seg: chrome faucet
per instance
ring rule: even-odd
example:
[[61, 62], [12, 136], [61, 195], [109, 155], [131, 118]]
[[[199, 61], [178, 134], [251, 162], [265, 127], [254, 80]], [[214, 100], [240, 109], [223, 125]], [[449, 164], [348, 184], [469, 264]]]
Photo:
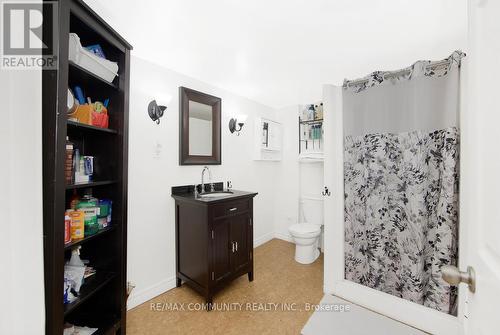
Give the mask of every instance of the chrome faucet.
[[209, 166], [205, 166], [202, 171], [201, 180], [201, 193], [203, 193], [205, 192], [205, 188], [204, 177], [205, 171], [208, 171], [209, 175], [210, 191], [211, 192], [215, 191], [214, 190], [214, 186], [212, 182], [212, 175], [210, 169], [207, 167]]

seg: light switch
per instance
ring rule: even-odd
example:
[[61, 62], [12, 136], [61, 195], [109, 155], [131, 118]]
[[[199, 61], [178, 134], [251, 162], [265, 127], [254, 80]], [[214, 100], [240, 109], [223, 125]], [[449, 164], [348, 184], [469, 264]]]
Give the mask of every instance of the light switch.
[[157, 140], [154, 146], [153, 153], [153, 158], [160, 158], [162, 153], [162, 144], [158, 141]]

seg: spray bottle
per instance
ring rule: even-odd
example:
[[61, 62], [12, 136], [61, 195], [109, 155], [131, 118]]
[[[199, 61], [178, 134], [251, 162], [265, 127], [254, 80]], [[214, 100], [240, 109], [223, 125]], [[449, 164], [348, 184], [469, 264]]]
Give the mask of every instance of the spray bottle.
[[68, 265], [72, 266], [76, 266], [83, 267], [85, 266], [80, 257], [80, 252], [81, 246], [79, 246], [77, 247], [72, 249], [72, 252], [70, 260], [68, 264]]

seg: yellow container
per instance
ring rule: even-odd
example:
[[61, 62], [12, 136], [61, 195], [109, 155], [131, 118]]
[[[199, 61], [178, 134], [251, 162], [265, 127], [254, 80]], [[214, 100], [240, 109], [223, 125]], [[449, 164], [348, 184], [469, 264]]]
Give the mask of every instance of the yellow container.
[[72, 240], [84, 238], [84, 227], [85, 229], [84, 223], [85, 215], [83, 211], [79, 210], [74, 210], [68, 213], [71, 219], [71, 236]]
[[73, 112], [68, 114], [68, 118], [71, 119], [76, 119], [77, 121], [78, 122], [90, 125], [92, 125], [92, 113], [94, 110], [93, 105], [89, 104], [83, 104], [85, 105], [80, 105], [76, 106], [76, 108]]

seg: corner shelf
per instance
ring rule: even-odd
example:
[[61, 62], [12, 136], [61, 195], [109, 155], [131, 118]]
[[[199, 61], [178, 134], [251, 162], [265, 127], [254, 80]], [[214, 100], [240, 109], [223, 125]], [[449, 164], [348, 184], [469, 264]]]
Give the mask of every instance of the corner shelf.
[[73, 248], [74, 247], [81, 245], [89, 241], [97, 238], [107, 233], [116, 229], [116, 228], [115, 224], [105, 228], [97, 232], [96, 234], [76, 240], [66, 244], [64, 245], [65, 250], [69, 250]]
[[316, 119], [314, 120], [300, 120], [299, 123], [302, 124], [310, 124], [323, 123], [323, 119]]
[[97, 270], [96, 274], [86, 279], [80, 289], [79, 296], [72, 302], [64, 305], [64, 314], [65, 316], [72, 312], [76, 308], [81, 304], [87, 300], [100, 290], [112, 280], [116, 277], [116, 274], [111, 272], [100, 272]]
[[78, 122], [69, 120], [67, 120], [67, 125], [72, 128], [92, 131], [105, 133], [116, 134], [119, 132], [115, 130], [114, 129], [104, 128], [94, 126]]
[[[306, 120], [302, 120], [300, 116], [298, 118], [298, 130], [299, 134], [298, 139], [298, 149], [299, 155], [304, 153], [317, 151], [320, 149], [322, 150], [323, 142], [323, 119]], [[311, 129], [313, 129], [313, 133], [311, 133]], [[312, 147], [312, 151], [311, 150], [311, 145]]]

